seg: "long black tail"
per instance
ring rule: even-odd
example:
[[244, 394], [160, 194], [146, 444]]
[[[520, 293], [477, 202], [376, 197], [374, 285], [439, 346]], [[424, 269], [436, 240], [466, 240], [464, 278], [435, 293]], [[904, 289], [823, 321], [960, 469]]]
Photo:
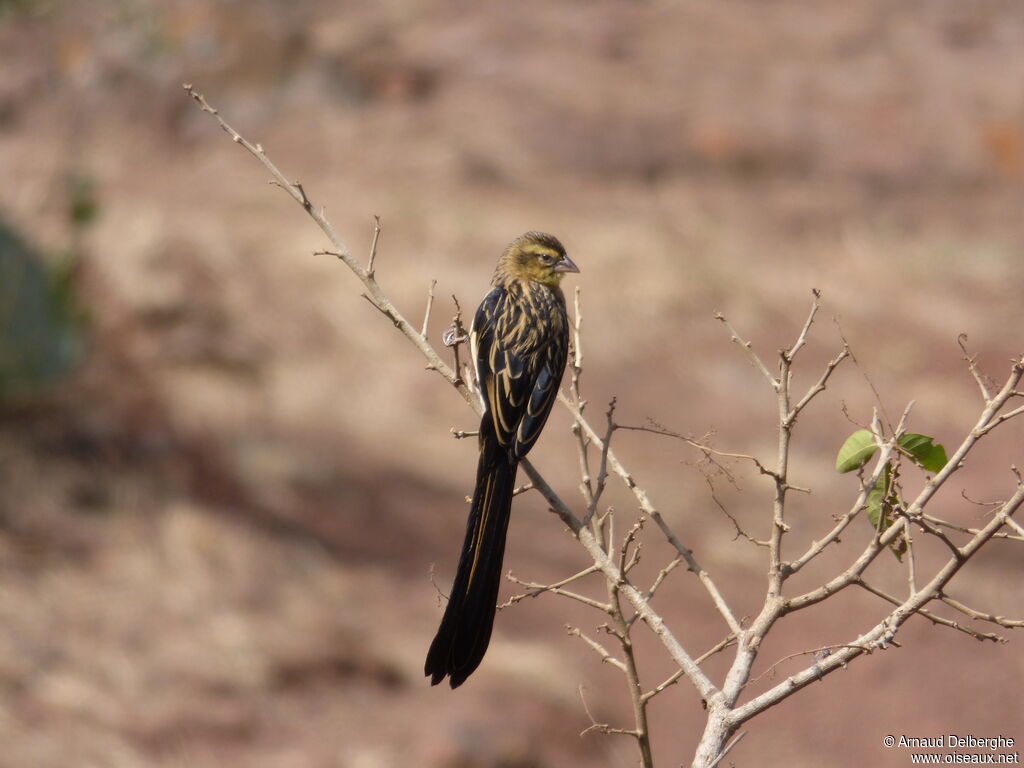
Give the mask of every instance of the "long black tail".
[[451, 688], [461, 685], [480, 663], [488, 647], [494, 619], [513, 492], [518, 464], [508, 462], [503, 455], [494, 460], [493, 453], [485, 450], [481, 454], [464, 544], [448, 603], [439, 628], [427, 655], [425, 672], [435, 686], [448, 675]]

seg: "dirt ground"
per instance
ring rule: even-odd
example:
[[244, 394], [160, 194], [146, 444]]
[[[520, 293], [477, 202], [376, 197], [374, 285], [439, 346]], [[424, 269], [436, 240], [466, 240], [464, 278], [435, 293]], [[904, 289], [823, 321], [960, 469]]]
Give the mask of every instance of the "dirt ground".
[[[962, 333], [986, 374], [1001, 381], [1022, 342], [1024, 267], [1024, 7], [1013, 1], [866, 3], [734, 0], [474, 3], [193, 0], [0, 0], [0, 217], [47, 254], [78, 252], [77, 286], [88, 315], [89, 355], [62, 385], [0, 411], [0, 768], [235, 766], [310, 768], [629, 766], [638, 762], [628, 738], [581, 732], [594, 720], [628, 728], [631, 710], [618, 673], [565, 631], [566, 624], [594, 632], [599, 616], [550, 595], [501, 611], [485, 664], [459, 691], [429, 687], [420, 671], [458, 555], [475, 458], [472, 440], [453, 440], [449, 430], [475, 428], [467, 407], [367, 301], [312, 222], [181, 90], [189, 81], [321, 206], [354, 253], [368, 254], [376, 214], [383, 222], [376, 268], [381, 285], [416, 325], [436, 279], [429, 337], [437, 344], [455, 309], [476, 307], [504, 243], [529, 228], [557, 233], [580, 268], [585, 390], [594, 415], [615, 395], [621, 424], [659, 423], [732, 452], [773, 456], [774, 397], [713, 315], [721, 310], [767, 359], [794, 339], [819, 288], [823, 307], [795, 379], [808, 387], [846, 337], [855, 355], [798, 425], [792, 481], [813, 491], [792, 500], [793, 551], [820, 536], [852, 500], [857, 481], [832, 469], [839, 444], [878, 404], [892, 420], [914, 399], [910, 426], [955, 447], [976, 421], [982, 405], [956, 339]], [[900, 634], [901, 647], [860, 659], [755, 720], [725, 763], [741, 766], [903, 766], [910, 756], [881, 746], [884, 735], [1024, 736], [1022, 638], [988, 644], [914, 618]], [[735, 537], [691, 448], [647, 433], [616, 433], [619, 456], [745, 616], [757, 612], [764, 589], [764, 553]], [[803, 667], [783, 656], [853, 637], [888, 611], [870, 595], [843, 593], [822, 610], [785, 619], [762, 652], [752, 693]], [[586, 567], [584, 552], [535, 494], [517, 499], [505, 564], [525, 580], [550, 582]], [[970, 501], [1006, 498], [1024, 458], [1024, 421], [1001, 427], [937, 502], [941, 515], [972, 525], [988, 512]], [[1006, 616], [1024, 616], [1020, 549], [999, 541], [966, 569], [953, 595]], [[678, 568], [655, 601], [688, 649], [699, 655], [727, 632], [696, 579]], [[651, 705], [656, 763], [688, 765], [704, 719], [699, 696], [682, 682]], [[715, 496], [747, 529], [766, 535], [771, 488], [742, 462], [731, 463], [734, 485], [714, 475]], [[556, 411], [533, 457], [564, 498], [579, 504], [577, 460], [566, 412]], [[658, 642], [640, 632], [641, 676], [652, 686], [673, 670]], [[96, 204], [96, 220], [76, 228], [68, 219], [69, 190], [84, 180]], [[871, 534], [864, 526], [793, 588], [825, 578]], [[881, 586], [904, 591], [907, 577], [893, 557], [882, 557], [871, 572]], [[670, 558], [665, 544], [646, 531], [643, 568], [652, 576]], [[637, 515], [632, 497], [616, 484], [608, 497], [627, 526]], [[944, 554], [923, 548], [922, 570]], [[720, 677], [728, 658], [707, 663]]]

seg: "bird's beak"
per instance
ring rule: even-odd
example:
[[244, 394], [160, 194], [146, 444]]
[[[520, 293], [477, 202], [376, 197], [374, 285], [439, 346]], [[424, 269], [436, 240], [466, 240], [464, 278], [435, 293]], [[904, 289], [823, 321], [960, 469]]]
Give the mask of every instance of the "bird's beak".
[[555, 265], [553, 269], [555, 273], [579, 273], [579, 269], [571, 259], [565, 254]]

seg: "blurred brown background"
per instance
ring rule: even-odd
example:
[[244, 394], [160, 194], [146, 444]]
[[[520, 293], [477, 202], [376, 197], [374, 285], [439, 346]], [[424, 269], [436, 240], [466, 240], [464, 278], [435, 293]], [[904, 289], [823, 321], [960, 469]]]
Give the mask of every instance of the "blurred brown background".
[[[800, 423], [791, 479], [814, 493], [792, 499], [792, 555], [847, 508], [857, 481], [833, 472], [834, 453], [854, 425], [871, 419], [870, 376], [891, 419], [915, 398], [911, 427], [955, 447], [981, 408], [955, 339], [964, 332], [983, 369], [999, 380], [1020, 351], [1024, 270], [1024, 7], [1015, 2], [568, 2], [472, 3], [195, 0], [0, 0], [0, 219], [9, 253], [30, 253], [54, 275], [45, 306], [20, 329], [53, 328], [38, 367], [4, 395], [0, 420], [0, 764], [5, 768], [180, 766], [326, 767], [635, 765], [635, 749], [625, 738], [577, 734], [588, 725], [578, 686], [596, 719], [627, 727], [628, 703], [617, 672], [564, 632], [566, 622], [592, 632], [600, 617], [548, 596], [503, 611], [484, 667], [459, 691], [427, 687], [421, 662], [441, 612], [436, 586], [446, 591], [458, 556], [476, 451], [448, 430], [474, 428], [470, 411], [371, 307], [340, 263], [311, 253], [328, 245], [317, 228], [180, 90], [188, 80], [311, 194], [356, 253], [368, 252], [374, 213], [384, 219], [377, 277], [403, 311], [418, 322], [431, 279], [438, 280], [431, 332], [435, 344], [454, 313], [450, 295], [475, 308], [503, 244], [527, 228], [556, 232], [582, 269], [587, 393], [595, 415], [617, 394], [621, 423], [656, 422], [770, 460], [775, 401], [712, 315], [721, 309], [768, 360], [795, 336], [817, 287], [825, 304], [796, 380], [806, 387], [840, 345], [837, 318], [861, 365], [844, 367]], [[728, 760], [738, 765], [906, 765], [907, 752], [882, 748], [883, 735], [1002, 734], [1024, 742], [1022, 640], [996, 646], [913, 619], [900, 636], [904, 647], [863, 659], [756, 720]], [[745, 615], [756, 612], [763, 593], [763, 553], [740, 540], [713, 502], [696, 455], [681, 443], [636, 433], [617, 434], [618, 453]], [[583, 553], [535, 495], [517, 501], [506, 564], [523, 579], [556, 580], [584, 567]], [[1024, 424], [994, 434], [941, 498], [937, 511], [971, 525], [986, 513], [964, 499], [1004, 499], [1013, 483], [1007, 465], [1024, 460]], [[847, 640], [887, 612], [877, 601], [852, 593], [780, 625], [754, 674], [789, 653]], [[1022, 615], [1020, 550], [998, 541], [966, 570], [954, 594], [986, 610]], [[652, 704], [655, 756], [664, 765], [688, 764], [704, 718], [698, 698], [684, 682]], [[655, 601], [695, 655], [726, 633], [695, 579], [678, 569]], [[563, 497], [576, 501], [576, 459], [565, 413], [557, 410], [534, 456]], [[713, 476], [720, 500], [757, 536], [767, 531], [768, 485], [736, 463], [737, 488]], [[855, 525], [843, 546], [790, 589], [834, 573], [869, 534]], [[651, 686], [672, 671], [657, 643], [641, 630], [642, 674]], [[878, 584], [901, 593], [904, 574], [886, 553], [869, 573]], [[644, 566], [652, 576], [670, 555], [649, 531]], [[609, 498], [627, 526], [635, 504], [615, 486]], [[921, 568], [943, 555], [923, 547]]]

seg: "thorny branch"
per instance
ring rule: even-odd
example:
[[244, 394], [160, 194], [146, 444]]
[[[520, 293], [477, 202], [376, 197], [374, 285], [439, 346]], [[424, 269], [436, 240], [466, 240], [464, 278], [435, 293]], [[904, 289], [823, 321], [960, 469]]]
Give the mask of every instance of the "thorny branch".
[[[777, 396], [778, 444], [772, 465], [749, 454], [719, 451], [700, 441], [664, 430], [641, 428], [684, 439], [709, 459], [749, 460], [774, 486], [768, 539], [760, 543], [768, 548], [767, 588], [763, 605], [754, 619], [739, 621], [722, 592], [609, 446], [615, 430], [626, 428], [614, 423], [615, 399], [609, 403], [604, 431], [600, 435], [584, 416], [586, 405], [579, 386], [583, 367], [580, 294], [576, 288], [569, 396], [559, 396], [571, 413], [580, 461], [584, 510], [578, 517], [528, 460], [521, 464], [530, 481], [516, 492], [536, 489], [586, 550], [592, 564], [567, 579], [548, 585], [513, 580], [528, 590], [509, 599], [505, 606], [546, 592], [576, 600], [609, 617], [601, 629], [617, 641], [622, 656], [613, 656], [601, 643], [577, 629], [569, 629], [624, 676], [633, 706], [634, 728], [620, 729], [593, 720], [590, 730], [629, 735], [637, 741], [643, 767], [653, 765], [646, 711], [649, 701], [685, 676], [694, 685], [707, 707], [707, 724], [692, 765], [714, 768], [745, 734], [738, 728], [759, 713], [864, 654], [896, 645], [895, 635], [912, 614], [983, 640], [1002, 640], [999, 636], [968, 628], [925, 607], [934, 600], [972, 620], [1010, 629], [1024, 627], [1024, 622], [970, 607], [948, 595], [946, 589], [959, 570], [992, 538], [1024, 540], [1024, 527], [1011, 518], [1024, 503], [1024, 483], [1016, 469], [1016, 490], [1007, 500], [994, 504], [989, 520], [977, 529], [948, 523], [925, 512], [933, 497], [965, 461], [977, 442], [1001, 425], [1024, 414], [1024, 406], [1006, 409], [1009, 400], [1024, 396], [1019, 387], [1024, 370], [1024, 359], [1015, 360], [1005, 384], [996, 392], [967, 351], [964, 337], [958, 340], [985, 403], [981, 416], [944, 467], [926, 482], [917, 497], [875, 535], [859, 556], [843, 571], [816, 588], [794, 597], [782, 594], [785, 581], [827, 550], [866, 507], [868, 495], [891, 460], [899, 456], [898, 441], [910, 410], [886, 436], [876, 416], [871, 427], [879, 447], [872, 470], [862, 480], [856, 500], [822, 537], [811, 542], [797, 558], [787, 561], [782, 548], [789, 529], [785, 519], [787, 491], [801, 489], [789, 480], [790, 446], [798, 416], [825, 390], [834, 372], [851, 353], [844, 337], [842, 349], [830, 359], [813, 385], [797, 398], [792, 391], [792, 368], [798, 353], [807, 345], [819, 308], [819, 293], [814, 291], [811, 309], [792, 346], [779, 352], [778, 375], [772, 374], [760, 356], [720, 312], [715, 315]], [[815, 662], [758, 695], [739, 704], [762, 642], [773, 625], [789, 613], [807, 608], [854, 584], [894, 607], [878, 624], [848, 642], [815, 650]], [[187, 94], [272, 175], [271, 183], [283, 189], [317, 224], [333, 246], [327, 253], [341, 260], [363, 284], [365, 298], [423, 353], [427, 369], [438, 372], [479, 415], [482, 404], [460, 372], [459, 345], [466, 340], [458, 304], [452, 331], [445, 335], [444, 345], [454, 347], [455, 368], [447, 366], [427, 337], [436, 280], [431, 282], [421, 328], [414, 328], [384, 293], [376, 279], [376, 258], [381, 225], [376, 215], [369, 260], [363, 268], [300, 183], [287, 180], [261, 147], [244, 138], [190, 85], [184, 85]], [[729, 630], [727, 636], [705, 653], [694, 659], [650, 603], [656, 592], [680, 562], [698, 577]], [[640, 560], [640, 522], [616, 542], [613, 509], [599, 512], [608, 474], [615, 474], [632, 494], [643, 518], [651, 518], [677, 553], [645, 591], [630, 582], [630, 571]], [[950, 555], [943, 565], [926, 578], [909, 548], [907, 598], [900, 599], [867, 584], [863, 573], [898, 536], [908, 536], [912, 527], [943, 543]], [[639, 672], [631, 635], [638, 619], [652, 630], [678, 667], [668, 678], [646, 691]], [[722, 683], [716, 685], [700, 666], [704, 660], [733, 646], [736, 654]], [[606, 602], [565, 588], [598, 571], [606, 579]], [[590, 473], [590, 449], [599, 450], [597, 478]], [[803, 652], [778, 661], [760, 675], [771, 675], [782, 661], [799, 657]], [[457, 438], [474, 434], [452, 430]], [[969, 537], [957, 544], [953, 535]]]

